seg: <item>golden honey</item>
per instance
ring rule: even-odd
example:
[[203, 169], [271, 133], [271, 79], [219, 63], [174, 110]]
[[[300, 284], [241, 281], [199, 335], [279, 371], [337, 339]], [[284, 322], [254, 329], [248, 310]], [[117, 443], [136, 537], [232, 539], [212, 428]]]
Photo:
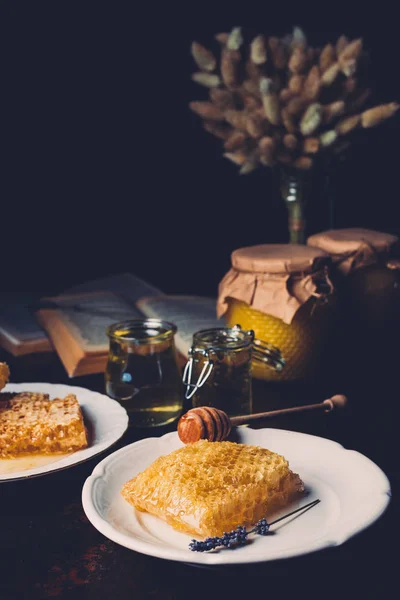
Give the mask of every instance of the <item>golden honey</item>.
[[107, 332], [110, 339], [109, 355], [105, 375], [106, 393], [126, 408], [131, 426], [144, 428], [165, 425], [177, 419], [181, 415], [183, 404], [181, 378], [177, 361], [174, 339], [176, 328], [173, 324], [155, 319], [148, 319], [143, 321], [137, 320], [112, 325]]
[[[190, 376], [187, 381], [188, 389], [187, 398], [191, 398], [193, 407], [206, 406], [211, 406], [222, 410], [230, 416], [248, 414], [252, 413], [252, 395], [251, 380], [253, 331], [244, 331], [232, 325], [232, 328], [218, 328], [199, 331], [194, 334], [189, 360], [190, 368]], [[200, 385], [203, 372], [205, 381]]]
[[225, 317], [228, 326], [238, 323], [244, 328], [254, 330], [255, 338], [278, 347], [285, 361], [285, 367], [279, 371], [267, 368], [258, 361], [253, 361], [252, 370], [253, 377], [273, 381], [288, 381], [306, 379], [314, 373], [318, 366], [319, 360], [324, 349], [325, 338], [324, 333], [328, 333], [331, 320], [331, 312], [328, 306], [315, 307], [315, 299], [310, 300], [299, 309], [291, 324], [286, 324], [280, 319], [254, 309], [245, 303], [235, 299], [228, 299], [229, 307]]

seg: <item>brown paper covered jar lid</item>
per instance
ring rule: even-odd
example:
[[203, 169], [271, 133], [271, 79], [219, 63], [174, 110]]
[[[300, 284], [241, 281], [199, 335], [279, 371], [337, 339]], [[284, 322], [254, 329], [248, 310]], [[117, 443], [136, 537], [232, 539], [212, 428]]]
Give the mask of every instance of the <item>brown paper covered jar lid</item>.
[[217, 313], [219, 318], [228, 310], [228, 298], [232, 298], [246, 303], [255, 309], [281, 319], [286, 323], [290, 323], [299, 308], [312, 296], [321, 297], [320, 286], [321, 280], [330, 284], [326, 287], [331, 291], [332, 287], [328, 277], [328, 267], [331, 261], [329, 254], [320, 249], [304, 245], [288, 244], [266, 244], [256, 246], [246, 247], [235, 250], [231, 256], [232, 267], [220, 282], [218, 292]]
[[327, 252], [318, 248], [313, 248], [305, 245], [289, 244], [265, 244], [254, 246], [241, 248], [232, 252], [231, 259], [232, 267], [240, 271], [244, 271], [254, 273], [278, 273], [283, 274], [309, 272], [316, 269], [322, 258], [326, 263]]
[[347, 274], [352, 271], [361, 267], [376, 263], [379, 256], [389, 259], [392, 252], [399, 242], [399, 238], [394, 235], [382, 232], [360, 228], [349, 228], [345, 229], [337, 229], [321, 232], [308, 237], [307, 244], [313, 247], [321, 248], [330, 254], [337, 267], [342, 273]]

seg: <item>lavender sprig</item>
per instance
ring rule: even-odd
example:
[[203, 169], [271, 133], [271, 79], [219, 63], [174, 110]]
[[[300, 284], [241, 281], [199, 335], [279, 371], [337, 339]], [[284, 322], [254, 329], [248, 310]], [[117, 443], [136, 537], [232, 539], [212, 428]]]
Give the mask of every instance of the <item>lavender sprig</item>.
[[247, 531], [246, 527], [239, 526], [233, 531], [223, 533], [222, 537], [209, 537], [202, 541], [193, 539], [189, 545], [189, 550], [197, 552], [206, 552], [222, 546], [226, 548], [230, 548], [243, 545], [248, 541], [248, 536], [253, 533], [259, 535], [267, 535], [271, 526], [282, 520], [287, 518], [292, 515], [304, 510], [308, 510], [320, 502], [320, 500], [318, 499], [281, 517], [270, 523], [264, 518], [257, 522], [253, 529]]

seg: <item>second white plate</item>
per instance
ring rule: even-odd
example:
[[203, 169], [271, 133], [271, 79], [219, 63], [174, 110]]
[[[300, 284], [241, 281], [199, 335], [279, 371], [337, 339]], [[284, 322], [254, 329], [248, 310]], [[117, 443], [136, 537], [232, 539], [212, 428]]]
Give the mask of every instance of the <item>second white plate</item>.
[[298, 517], [294, 516], [278, 524], [270, 530], [276, 534], [265, 536], [251, 536], [251, 543], [241, 547], [203, 553], [191, 552], [188, 547], [191, 536], [178, 532], [154, 516], [136, 511], [122, 498], [120, 491], [124, 483], [142, 471], [158, 457], [182, 446], [176, 433], [171, 433], [159, 438], [148, 438], [125, 447], [109, 456], [96, 466], [92, 474], [85, 482], [82, 494], [83, 507], [88, 518], [101, 533], [118, 544], [139, 552], [161, 558], [201, 565], [216, 565], [260, 562], [297, 556], [342, 543], [374, 522], [386, 510], [390, 497], [390, 484], [384, 473], [370, 460], [358, 452], [347, 450], [333, 441], [305, 434], [275, 429], [264, 429], [238, 428], [239, 442], [265, 447], [288, 458], [291, 469], [299, 474], [305, 483], [307, 495], [292, 509], [319, 498], [321, 503]]
[[90, 443], [88, 447], [68, 455], [58, 456], [35, 456], [6, 460], [0, 459], [0, 482], [33, 477], [64, 469], [85, 461], [104, 451], [120, 439], [128, 427], [128, 416], [126, 410], [116, 401], [107, 396], [81, 387], [58, 384], [40, 383], [25, 383], [23, 384], [9, 384], [1, 391], [6, 392], [20, 392], [25, 391], [49, 394], [50, 399], [63, 398], [69, 394], [75, 394], [81, 407], [83, 413], [85, 424], [88, 429]]

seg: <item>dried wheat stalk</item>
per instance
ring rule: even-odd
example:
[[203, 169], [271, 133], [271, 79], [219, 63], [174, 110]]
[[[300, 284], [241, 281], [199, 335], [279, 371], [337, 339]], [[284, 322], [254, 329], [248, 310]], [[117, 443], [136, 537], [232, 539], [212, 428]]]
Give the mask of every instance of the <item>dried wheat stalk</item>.
[[240, 174], [250, 173], [260, 166], [288, 165], [302, 170], [311, 168], [316, 158], [328, 152], [339, 153], [351, 143], [354, 132], [376, 126], [393, 116], [399, 108], [399, 103], [393, 102], [366, 109], [370, 89], [362, 79], [362, 64], [365, 59], [362, 39], [349, 40], [344, 34], [334, 43], [326, 43], [323, 48], [314, 48], [309, 45], [302, 30], [296, 26], [291, 35], [281, 38], [259, 34], [246, 42], [241, 27], [236, 27], [230, 32], [217, 34], [218, 52], [213, 52], [198, 42], [193, 42], [191, 50], [196, 67], [191, 79], [207, 90], [208, 99], [189, 103], [191, 110], [204, 120], [204, 129], [222, 141], [226, 158], [240, 167]]

